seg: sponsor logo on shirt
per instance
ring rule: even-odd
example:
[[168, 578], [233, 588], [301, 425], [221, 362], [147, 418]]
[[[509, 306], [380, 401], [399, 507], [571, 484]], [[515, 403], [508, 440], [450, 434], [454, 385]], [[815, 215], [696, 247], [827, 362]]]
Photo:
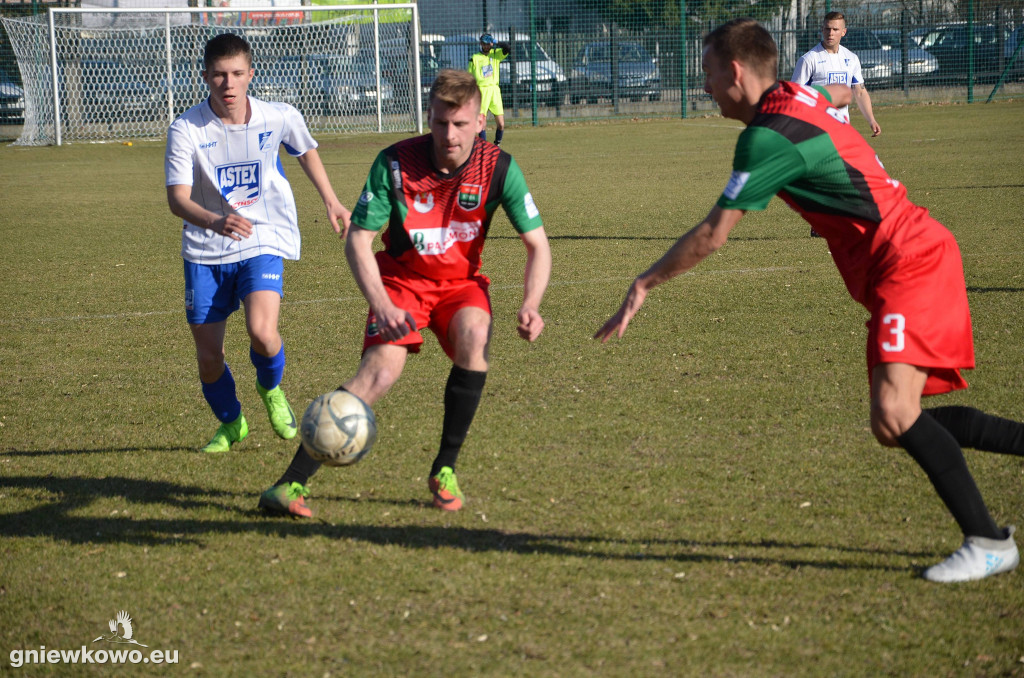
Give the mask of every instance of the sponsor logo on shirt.
[[266, 151], [270, 144], [273, 133], [272, 131], [268, 132], [263, 132], [259, 134], [258, 139], [259, 147], [260, 151]]
[[281, 276], [280, 274], [272, 273], [265, 273], [261, 274], [263, 279], [276, 280], [280, 280]]
[[539, 216], [539, 212], [535, 205], [532, 194], [528, 192], [524, 197], [524, 205], [528, 218], [533, 219]]
[[747, 182], [750, 176], [750, 172], [734, 171], [731, 175], [728, 183], [724, 191], [725, 197], [733, 201], [738, 196]]
[[235, 209], [252, 205], [259, 201], [261, 189], [261, 166], [259, 162], [247, 162], [218, 166], [215, 170], [221, 194], [229, 205]]
[[825, 83], [826, 85], [835, 84], [849, 85], [849, 76], [847, 72], [839, 72], [831, 71], [826, 74]]
[[362, 205], [366, 205], [370, 203], [374, 197], [374, 194], [370, 191], [364, 191], [360, 196], [358, 203]]
[[212, 141], [204, 143], [203, 143], [199, 145], [200, 150], [201, 149], [207, 149], [216, 147], [217, 143], [217, 141]]
[[466, 210], [472, 210], [479, 206], [481, 197], [482, 186], [470, 184], [461, 184], [459, 188], [458, 199], [459, 206]]
[[469, 242], [477, 238], [481, 231], [481, 221], [465, 222], [451, 221], [448, 227], [417, 229], [410, 232], [412, 242], [418, 253], [425, 256], [442, 255], [455, 244]]
[[414, 194], [413, 208], [419, 213], [425, 214], [431, 211], [434, 206], [434, 195], [430, 192], [423, 192]]

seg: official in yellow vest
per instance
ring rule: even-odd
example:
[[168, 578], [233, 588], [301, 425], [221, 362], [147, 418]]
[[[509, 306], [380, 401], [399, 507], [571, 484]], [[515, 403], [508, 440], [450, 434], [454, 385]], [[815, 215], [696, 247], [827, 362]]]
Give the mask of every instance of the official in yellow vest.
[[[503, 137], [504, 127], [504, 113], [499, 81], [499, 64], [511, 54], [511, 46], [508, 42], [497, 43], [491, 34], [486, 33], [480, 36], [480, 52], [472, 55], [469, 63], [468, 70], [475, 78], [478, 86], [481, 91], [481, 112], [485, 117], [489, 112], [493, 114], [496, 122], [495, 145], [500, 146]], [[480, 137], [486, 141], [486, 125], [480, 133]]]

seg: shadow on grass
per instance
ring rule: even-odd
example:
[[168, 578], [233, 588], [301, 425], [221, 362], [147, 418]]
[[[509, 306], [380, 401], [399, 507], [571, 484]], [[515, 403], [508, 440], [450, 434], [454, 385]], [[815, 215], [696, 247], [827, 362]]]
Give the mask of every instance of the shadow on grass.
[[[906, 565], [864, 562], [862, 556], [900, 559], [934, 557], [935, 553], [858, 547], [836, 544], [759, 539], [755, 540], [629, 539], [582, 535], [537, 534], [489, 528], [425, 525], [338, 525], [316, 520], [297, 520], [266, 516], [255, 509], [238, 509], [236, 493], [158, 481], [147, 481], [121, 477], [90, 478], [84, 477], [25, 476], [0, 478], [0, 488], [10, 501], [14, 492], [58, 496], [25, 498], [33, 507], [1, 515], [0, 538], [46, 537], [71, 544], [123, 543], [136, 545], [187, 544], [204, 545], [206, 539], [219, 534], [254, 534], [283, 537], [321, 537], [414, 549], [454, 548], [474, 553], [496, 552], [621, 560], [741, 563], [836, 570], [910, 571]], [[135, 510], [140, 504], [187, 510], [233, 514], [226, 518], [137, 518], [129, 515], [102, 517], [71, 515], [99, 498], [123, 498]], [[788, 551], [825, 551], [821, 555], [795, 556]], [[388, 503], [427, 506], [418, 501]]]
[[146, 446], [144, 447], [98, 448], [34, 450], [16, 450], [0, 451], [0, 456], [34, 457], [86, 455], [91, 454], [105, 454], [135, 452], [189, 452], [194, 451], [198, 448], [185, 446]]
[[1008, 287], [969, 287], [966, 288], [968, 293], [1015, 293], [1024, 291], [1024, 288]]

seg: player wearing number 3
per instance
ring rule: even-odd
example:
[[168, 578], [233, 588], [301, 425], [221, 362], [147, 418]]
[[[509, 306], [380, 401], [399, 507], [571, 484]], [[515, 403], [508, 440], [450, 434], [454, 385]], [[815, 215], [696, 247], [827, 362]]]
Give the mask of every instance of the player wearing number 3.
[[970, 407], [949, 406], [922, 410], [921, 397], [966, 388], [959, 370], [974, 367], [971, 325], [960, 253], [952, 234], [923, 208], [909, 202], [904, 186], [888, 176], [869, 145], [835, 110], [853, 97], [847, 86], [809, 87], [776, 80], [778, 52], [770, 34], [754, 20], [737, 18], [719, 27], [704, 39], [705, 87], [725, 115], [748, 125], [737, 141], [733, 173], [721, 197], [704, 220], [680, 238], [661, 259], [634, 280], [622, 305], [594, 336], [603, 340], [622, 335], [651, 289], [691, 268], [720, 247], [747, 210], [763, 210], [776, 193], [824, 237], [851, 296], [869, 310], [867, 354], [871, 395], [871, 428], [881, 445], [903, 447], [922, 468], [964, 532], [964, 544], [946, 560], [927, 569], [922, 576], [933, 581], [967, 581], [1015, 569], [1020, 559], [1011, 528], [1000, 528], [993, 520], [966, 465], [961, 447], [1024, 456], [1024, 424], [991, 416]]

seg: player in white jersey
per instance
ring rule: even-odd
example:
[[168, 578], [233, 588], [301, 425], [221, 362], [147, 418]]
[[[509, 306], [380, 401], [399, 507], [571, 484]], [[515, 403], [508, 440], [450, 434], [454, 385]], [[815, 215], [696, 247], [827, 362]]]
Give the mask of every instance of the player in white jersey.
[[[797, 62], [791, 80], [799, 84], [810, 85], [823, 85], [841, 84], [852, 88], [857, 105], [868, 122], [874, 138], [882, 132], [874, 116], [870, 96], [865, 86], [859, 58], [851, 51], [840, 44], [841, 39], [846, 35], [847, 30], [845, 16], [839, 12], [830, 12], [824, 17], [821, 42], [802, 56]], [[838, 109], [849, 123], [848, 105]]]
[[184, 260], [186, 316], [194, 338], [203, 394], [221, 425], [203, 451], [225, 452], [248, 435], [248, 426], [236, 395], [234, 378], [223, 357], [227, 317], [243, 304], [250, 343], [250, 358], [256, 370], [257, 388], [276, 434], [288, 440], [297, 434], [296, 418], [280, 386], [286, 358], [278, 324], [283, 286], [283, 261], [300, 257], [300, 236], [294, 197], [279, 158], [280, 147], [295, 158], [322, 198], [333, 230], [345, 238], [351, 213], [337, 199], [302, 115], [290, 105], [260, 101], [246, 94], [254, 72], [250, 45], [238, 35], [224, 33], [206, 42], [203, 77], [211, 92], [207, 100], [183, 113], [169, 128], [165, 161], [167, 196], [171, 212], [183, 220], [181, 253]]

